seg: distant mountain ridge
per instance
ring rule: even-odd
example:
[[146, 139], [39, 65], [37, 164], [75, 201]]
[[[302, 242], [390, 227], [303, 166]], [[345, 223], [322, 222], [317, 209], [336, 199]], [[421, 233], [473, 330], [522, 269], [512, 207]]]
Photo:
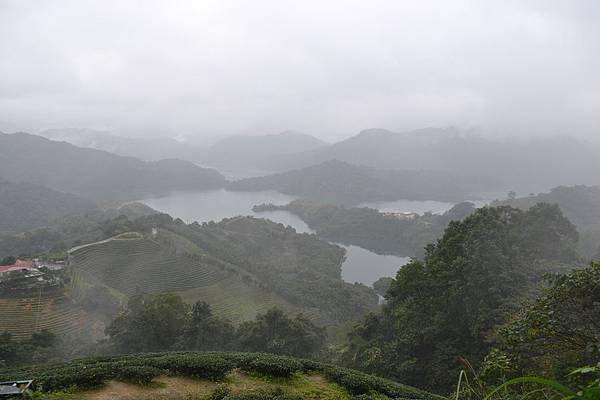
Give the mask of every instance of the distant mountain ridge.
[[515, 140], [494, 139], [466, 134], [455, 128], [426, 128], [417, 130], [399, 133], [383, 129], [367, 129], [352, 137], [322, 148], [310, 151], [301, 151], [281, 157], [274, 157], [260, 164], [263, 169], [278, 172], [301, 168], [334, 159], [354, 164], [386, 169], [421, 169], [447, 172], [465, 176], [474, 174], [496, 178], [504, 183], [504, 189], [543, 190], [562, 184], [600, 184], [600, 179], [595, 172], [600, 168], [600, 147], [571, 137], [536, 138]]
[[134, 138], [118, 136], [106, 131], [100, 131], [91, 129], [69, 128], [64, 128], [60, 129], [50, 129], [39, 132], [39, 135], [55, 141], [64, 141], [79, 147], [91, 148], [108, 152], [123, 156], [131, 156], [147, 161], [154, 161], [173, 158], [194, 161], [196, 160], [201, 149], [198, 147], [189, 143], [184, 143], [167, 137], [145, 138]]
[[381, 201], [391, 201], [403, 199], [412, 200], [433, 200], [459, 202], [473, 197], [475, 193], [493, 189], [494, 185], [492, 180], [481, 177], [462, 177], [449, 173], [435, 171], [413, 170], [387, 170], [370, 167], [353, 165], [339, 160], [330, 160], [317, 165], [262, 177], [244, 179], [229, 183], [228, 190], [245, 191], [276, 190], [282, 193], [310, 199], [325, 203], [345, 205], [356, 205], [364, 202]]
[[77, 147], [64, 142], [57, 142], [35, 135], [25, 133], [7, 134], [0, 133], [0, 170], [5, 178], [12, 181], [33, 183], [80, 196], [98, 203], [127, 201], [177, 190], [204, 190], [224, 187], [226, 178], [217, 171], [200, 167], [186, 161], [171, 159], [149, 162], [143, 161], [136, 158], [119, 156], [103, 151]]

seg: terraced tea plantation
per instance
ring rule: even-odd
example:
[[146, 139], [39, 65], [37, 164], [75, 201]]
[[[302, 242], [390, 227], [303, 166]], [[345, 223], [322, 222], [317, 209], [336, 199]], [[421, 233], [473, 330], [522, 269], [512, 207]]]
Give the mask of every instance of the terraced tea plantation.
[[187, 254], [178, 254], [171, 248], [164, 246], [150, 239], [116, 239], [95, 244], [88, 245], [70, 253], [70, 262], [76, 278], [109, 286], [127, 295], [133, 294], [138, 287], [149, 293], [176, 292], [212, 285], [224, 279], [229, 274], [214, 264], [194, 258]]
[[[26, 367], [12, 370], [0, 370], [0, 381], [28, 378], [34, 380], [33, 389], [37, 391], [36, 398], [43, 398], [48, 394], [53, 399], [192, 399], [196, 398], [265, 400], [312, 399], [348, 399], [358, 395], [367, 395], [371, 398], [386, 399], [442, 400], [443, 398], [412, 387], [352, 370], [308, 360], [256, 353], [213, 353], [180, 352], [176, 353], [150, 353], [124, 356], [77, 360], [69, 363]], [[62, 394], [50, 394], [59, 390]]]
[[91, 328], [92, 321], [80, 307], [73, 303], [68, 294], [68, 290], [57, 290], [47, 291], [42, 290], [22, 297], [0, 298], [0, 330], [11, 334], [13, 338], [18, 339], [28, 338], [32, 333], [45, 329], [57, 334], [76, 334], [81, 333]]
[[174, 292], [179, 294], [189, 303], [202, 300], [210, 304], [216, 314], [236, 322], [252, 319], [257, 314], [277, 305], [288, 311], [300, 311], [273, 292], [261, 287], [260, 281], [248, 272], [228, 263], [212, 258], [186, 239], [164, 229], [156, 240], [144, 237], [128, 239], [113, 239], [78, 247], [69, 253], [70, 265], [73, 272], [75, 288], [85, 285], [104, 285], [128, 296], [134, 293], [138, 288], [150, 293]]

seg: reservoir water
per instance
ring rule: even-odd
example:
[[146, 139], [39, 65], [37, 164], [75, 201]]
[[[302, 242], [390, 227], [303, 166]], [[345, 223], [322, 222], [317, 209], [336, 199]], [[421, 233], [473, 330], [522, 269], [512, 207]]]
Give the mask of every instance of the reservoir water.
[[[294, 227], [298, 233], [314, 233], [300, 218], [286, 211], [279, 211], [256, 213], [252, 211], [252, 206], [263, 203], [272, 203], [278, 205], [285, 205], [296, 198], [274, 191], [248, 192], [233, 192], [222, 189], [218, 190], [199, 192], [175, 192], [166, 196], [141, 200], [140, 201], [159, 211], [167, 213], [176, 218], [180, 218], [187, 223], [197, 221], [201, 223], [213, 220], [217, 222], [224, 218], [242, 215], [251, 215], [259, 218], [263, 218]], [[346, 258], [342, 266], [342, 278], [349, 283], [359, 282], [370, 286], [375, 281], [381, 277], [394, 277], [398, 269], [409, 261], [409, 258], [389, 255], [379, 255], [370, 251], [357, 246], [335, 243], [346, 249]], [[429, 211], [440, 212], [441, 206], [433, 208], [431, 202], [406, 202], [397, 206], [402, 208], [393, 208], [392, 211], [407, 211], [420, 212]], [[374, 205], [369, 205], [374, 208], [379, 208]]]

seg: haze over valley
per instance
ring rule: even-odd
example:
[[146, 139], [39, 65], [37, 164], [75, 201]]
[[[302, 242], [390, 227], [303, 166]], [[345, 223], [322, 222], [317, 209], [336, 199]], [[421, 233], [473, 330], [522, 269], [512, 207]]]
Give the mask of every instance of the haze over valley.
[[0, 3], [0, 397], [48, 400], [526, 400], [599, 400], [600, 380], [600, 6], [593, 1], [315, 1], [77, 1], [29, 2], [9, 0]]

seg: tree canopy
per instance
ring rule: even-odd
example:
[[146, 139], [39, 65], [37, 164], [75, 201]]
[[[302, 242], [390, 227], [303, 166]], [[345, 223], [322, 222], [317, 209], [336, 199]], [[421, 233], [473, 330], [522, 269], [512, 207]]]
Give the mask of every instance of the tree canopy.
[[507, 324], [500, 331], [499, 353], [508, 357], [509, 374], [533, 374], [552, 377], [563, 376], [574, 366], [591, 365], [600, 360], [600, 264], [596, 263], [583, 268], [578, 268], [567, 274], [551, 275], [547, 277], [548, 287], [544, 288], [536, 299], [515, 314]]
[[438, 390], [448, 388], [453, 384], [458, 370], [457, 357], [463, 357], [477, 365], [489, 351], [494, 339], [495, 329], [504, 322], [506, 313], [517, 308], [520, 301], [529, 295], [545, 273], [566, 263], [575, 261], [573, 245], [578, 235], [573, 225], [563, 217], [558, 207], [542, 204], [523, 211], [509, 207], [483, 208], [462, 221], [451, 222], [440, 241], [427, 247], [424, 261], [413, 261], [399, 270], [386, 295], [387, 302], [379, 314], [372, 314], [352, 332], [350, 345], [343, 358], [347, 364], [422, 387]]

